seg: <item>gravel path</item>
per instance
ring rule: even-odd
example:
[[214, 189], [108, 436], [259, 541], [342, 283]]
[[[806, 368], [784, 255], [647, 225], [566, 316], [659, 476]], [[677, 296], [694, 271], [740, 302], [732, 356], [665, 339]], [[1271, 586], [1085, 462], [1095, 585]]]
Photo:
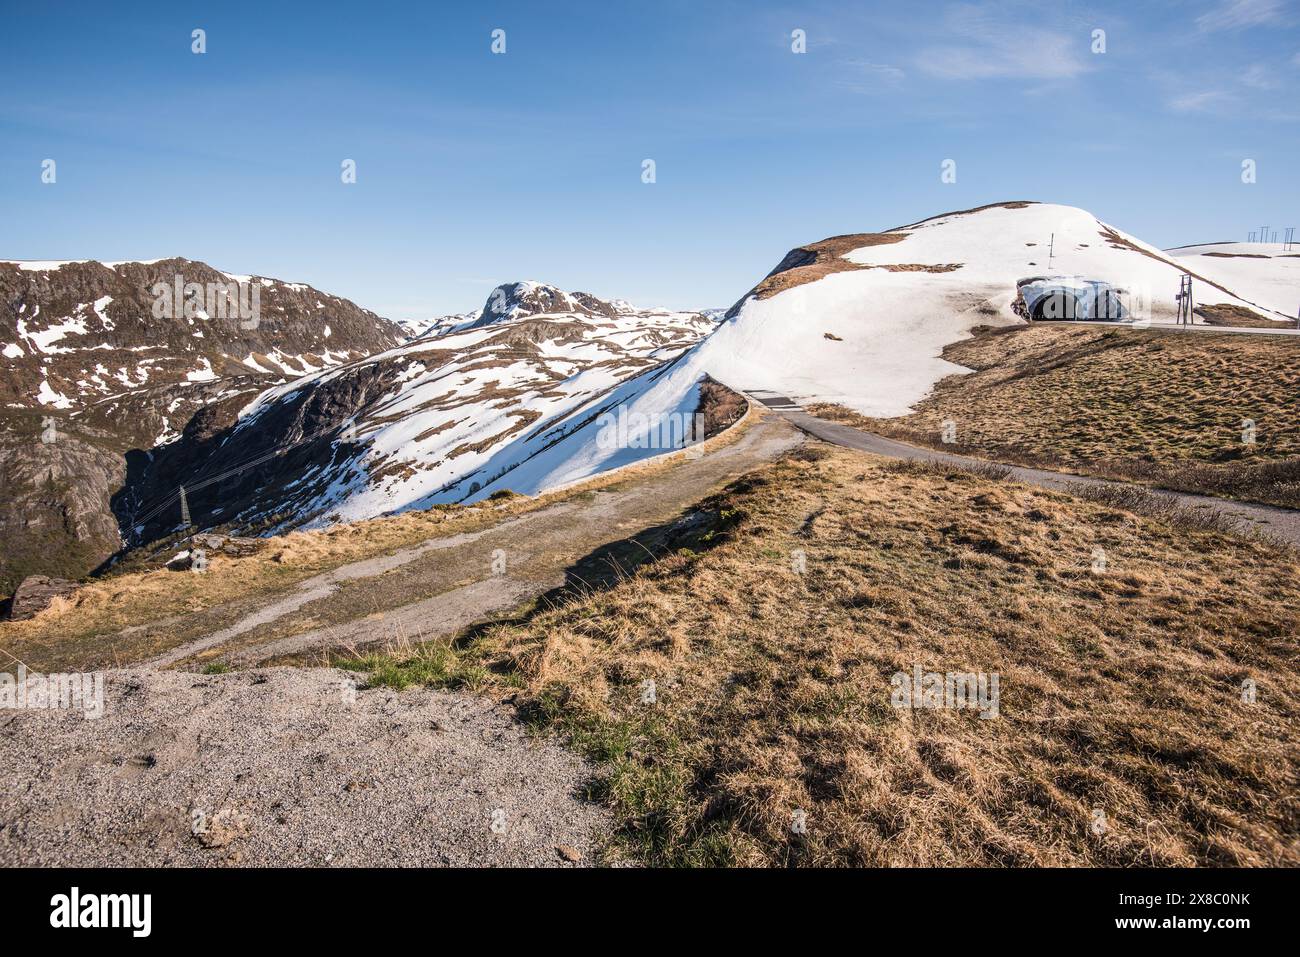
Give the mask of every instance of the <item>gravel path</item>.
[[553, 742], [530, 738], [508, 708], [482, 697], [415, 689], [355, 690], [355, 676], [333, 669], [273, 669], [218, 675], [148, 671], [109, 671], [103, 718], [88, 721], [75, 711], [0, 711], [0, 759], [7, 781], [0, 793], [0, 866], [182, 865], [433, 866], [446, 865], [533, 866], [590, 863], [608, 818], [604, 810], [577, 797], [591, 773], [582, 760]]
[[683, 513], [721, 487], [803, 442], [803, 434], [778, 416], [763, 415], [732, 443], [709, 449], [700, 457], [618, 487], [604, 488], [539, 509], [475, 532], [433, 540], [389, 555], [348, 564], [304, 581], [289, 593], [274, 596], [232, 625], [177, 646], [141, 665], [153, 669], [215, 660], [238, 667], [274, 663], [292, 655], [307, 663], [324, 663], [325, 650], [356, 650], [396, 640], [426, 641], [453, 633], [565, 584], [577, 563], [609, 546], [629, 540], [653, 544], [654, 530], [681, 520]]
[[490, 532], [526, 524], [547, 513], [543, 510], [511, 519], [494, 528], [429, 540], [420, 544], [338, 567], [299, 583], [293, 591], [255, 610], [231, 626], [177, 647], [142, 664], [145, 668], [163, 668], [213, 647], [217, 647], [258, 628], [299, 612], [303, 607], [313, 602], [331, 598], [343, 583], [378, 577], [417, 560], [431, 551], [458, 548], [472, 543]]

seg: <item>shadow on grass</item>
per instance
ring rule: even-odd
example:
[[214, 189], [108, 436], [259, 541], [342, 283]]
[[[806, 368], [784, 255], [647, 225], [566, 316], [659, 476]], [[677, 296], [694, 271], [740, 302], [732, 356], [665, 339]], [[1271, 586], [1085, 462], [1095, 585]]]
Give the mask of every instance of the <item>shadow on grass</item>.
[[[687, 796], [702, 787], [679, 756], [685, 749], [670, 718], [655, 710], [617, 717], [599, 714], [575, 705], [564, 689], [550, 686], [534, 694], [505, 694], [520, 720], [535, 733], [558, 733], [596, 767], [580, 788], [584, 798], [616, 809], [618, 823], [611, 837], [615, 843], [648, 864], [723, 865], [730, 861], [721, 821], [704, 821], [704, 832], [683, 843], [671, 809], [688, 804]], [[528, 679], [518, 663], [495, 649], [492, 636], [498, 629], [529, 629], [545, 613], [614, 588], [656, 562], [672, 556], [702, 554], [727, 541], [745, 516], [734, 500], [767, 481], [759, 476], [736, 480], [718, 494], [682, 512], [675, 518], [594, 550], [565, 568], [564, 583], [510, 612], [465, 628], [451, 639], [415, 646], [401, 652], [337, 662], [342, 667], [367, 674], [366, 685], [402, 688], [417, 685], [455, 690], [524, 691]]]

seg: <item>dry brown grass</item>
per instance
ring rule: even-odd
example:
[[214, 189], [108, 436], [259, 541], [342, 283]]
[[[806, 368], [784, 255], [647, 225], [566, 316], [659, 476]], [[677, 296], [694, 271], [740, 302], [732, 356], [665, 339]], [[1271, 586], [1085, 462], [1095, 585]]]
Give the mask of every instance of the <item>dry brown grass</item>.
[[707, 375], [700, 382], [700, 397], [695, 414], [703, 416], [704, 436], [709, 437], [716, 435], [740, 421], [748, 411], [749, 405], [747, 398]]
[[861, 268], [876, 269], [881, 269], [892, 272], [925, 272], [938, 274], [956, 271], [962, 267], [962, 263], [934, 264], [926, 264], [907, 263], [903, 264], [882, 264], [866, 265]]
[[1205, 324], [1213, 326], [1230, 326], [1279, 329], [1290, 327], [1285, 323], [1264, 319], [1248, 308], [1235, 305], [1221, 303], [1217, 304], [1195, 306], [1194, 312]]
[[[812, 413], [909, 441], [1030, 465], [1038, 464], [1126, 479], [1136, 479], [1171, 488], [1297, 506], [1300, 500], [1300, 349], [1292, 340], [1272, 337], [1090, 327], [1026, 326], [987, 330], [943, 350], [944, 357], [976, 372], [944, 378], [912, 414], [894, 419], [872, 419], [835, 406], [810, 406]], [[939, 437], [948, 418], [957, 424], [957, 446], [942, 446]], [[1243, 419], [1255, 422], [1255, 444], [1243, 443]]]
[[[671, 556], [644, 565], [619, 583], [399, 661], [368, 662], [380, 681], [457, 681], [510, 693], [541, 724], [563, 728], [604, 767], [599, 790], [623, 821], [619, 847], [650, 862], [674, 864], [873, 865], [1256, 865], [1299, 863], [1296, 740], [1300, 684], [1296, 664], [1300, 569], [1291, 555], [1210, 531], [1178, 529], [1117, 508], [940, 467], [897, 463], [816, 444], [750, 476], [701, 508], [715, 518]], [[1000, 677], [1000, 717], [985, 721], [972, 711], [911, 711], [892, 708], [890, 677], [918, 664], [928, 671], [996, 672]], [[794, 811], [806, 811], [807, 834], [791, 833]], [[642, 702], [645, 680], [657, 683], [657, 703]], [[1242, 701], [1245, 680], [1257, 682], [1256, 703]], [[1100, 548], [1107, 570], [1092, 570]]]

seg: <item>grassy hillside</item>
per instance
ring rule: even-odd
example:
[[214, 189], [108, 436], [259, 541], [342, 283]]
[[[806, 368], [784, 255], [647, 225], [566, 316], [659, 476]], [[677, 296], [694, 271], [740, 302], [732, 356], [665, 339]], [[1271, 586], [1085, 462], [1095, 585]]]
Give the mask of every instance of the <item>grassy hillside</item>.
[[[814, 406], [809, 411], [908, 441], [1023, 464], [1042, 464], [1115, 477], [1148, 481], [1166, 487], [1300, 507], [1300, 342], [1281, 337], [1095, 327], [1030, 326], [979, 330], [975, 337], [945, 348], [942, 356], [975, 372], [945, 378], [910, 416], [872, 420], [836, 406]], [[956, 444], [944, 445], [941, 440], [945, 420], [955, 423]], [[1247, 442], [1249, 421], [1254, 423], [1253, 443]]]
[[[381, 683], [449, 685], [508, 695], [541, 726], [565, 730], [603, 769], [595, 788], [622, 822], [617, 851], [662, 864], [879, 865], [1298, 865], [1294, 788], [1300, 693], [1296, 664], [1300, 576], [1295, 556], [1209, 530], [1163, 524], [1119, 509], [974, 474], [899, 464], [815, 444], [753, 474], [697, 510], [710, 520], [609, 586], [541, 603], [529, 614], [400, 655], [350, 662]], [[913, 670], [998, 673], [1001, 713], [985, 721], [975, 711], [897, 709], [891, 705], [891, 676]], [[1255, 682], [1255, 702], [1242, 700], [1247, 680]]]

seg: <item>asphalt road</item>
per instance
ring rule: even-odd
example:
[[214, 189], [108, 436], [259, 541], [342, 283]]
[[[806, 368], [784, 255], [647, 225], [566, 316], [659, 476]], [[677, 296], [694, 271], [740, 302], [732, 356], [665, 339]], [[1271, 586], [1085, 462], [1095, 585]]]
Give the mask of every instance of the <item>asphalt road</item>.
[[[982, 460], [912, 445], [814, 416], [803, 410], [789, 397], [761, 390], [749, 390], [749, 395], [807, 434], [832, 444], [893, 458], [964, 465], [987, 464]], [[1300, 548], [1300, 511], [1239, 502], [1207, 496], [1160, 490], [1184, 506], [1197, 509], [1208, 509], [1237, 519], [1249, 526]], [[1068, 473], [1007, 465], [1014, 480], [1056, 491], [1069, 492], [1072, 486], [1119, 486], [1123, 483]]]
[[1076, 326], [1080, 325], [1176, 331], [1187, 331], [1199, 333], [1257, 334], [1264, 335], [1300, 336], [1300, 328], [1232, 327], [1208, 325], [1180, 325], [1175, 322], [1151, 321], [1143, 325], [1135, 325], [1129, 322], [1120, 322], [1085, 320], [1035, 320], [1032, 325], [1053, 325]]

